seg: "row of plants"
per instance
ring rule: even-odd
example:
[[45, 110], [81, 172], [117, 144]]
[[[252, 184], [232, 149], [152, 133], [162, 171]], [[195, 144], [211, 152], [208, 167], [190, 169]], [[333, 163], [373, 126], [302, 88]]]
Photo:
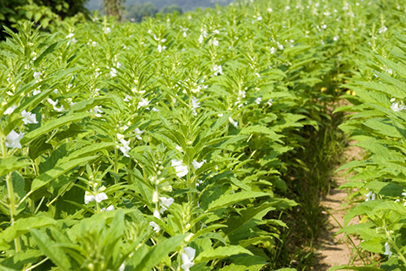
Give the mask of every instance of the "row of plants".
[[[369, 31], [389, 39], [388, 27], [401, 29], [395, 13], [406, 7], [392, 2], [332, 2], [276, 1], [241, 1], [229, 6], [154, 19], [150, 17], [139, 24], [116, 23], [113, 18], [95, 18], [90, 22], [78, 24], [78, 17], [65, 20], [58, 31], [50, 34], [43, 33], [28, 22], [20, 25], [17, 32], [5, 29], [10, 38], [0, 44], [0, 140], [1, 146], [0, 177], [4, 184], [0, 188], [0, 267], [5, 270], [269, 270], [292, 266], [283, 254], [287, 229], [285, 213], [306, 213], [294, 199], [302, 180], [295, 172], [309, 168], [299, 155], [304, 146], [309, 145], [311, 136], [330, 121], [329, 106], [340, 98], [339, 87], [358, 67], [356, 49], [374, 47], [375, 37], [368, 37]], [[381, 18], [372, 16], [377, 9], [392, 12]], [[312, 212], [306, 220], [318, 214]]]
[[[359, 253], [360, 260], [371, 270], [406, 270], [406, 248], [405, 223], [406, 208], [405, 198], [406, 194], [405, 177], [406, 170], [405, 157], [406, 153], [404, 145], [405, 139], [405, 94], [406, 38], [404, 31], [392, 31], [388, 39], [378, 39], [377, 45], [370, 50], [363, 52], [367, 60], [361, 61], [359, 73], [345, 86], [356, 93], [356, 96], [343, 96], [352, 104], [336, 110], [353, 112], [345, 122], [341, 125], [341, 129], [349, 134], [359, 143], [355, 144], [365, 150], [367, 154], [365, 160], [350, 162], [340, 168], [348, 170], [352, 175], [347, 183], [341, 186], [342, 189], [353, 189], [357, 190], [348, 197], [355, 206], [346, 214], [345, 221], [346, 227], [340, 231], [350, 236], [354, 236], [361, 239], [359, 251], [363, 250], [368, 253]], [[350, 221], [356, 217], [360, 217], [360, 223], [356, 224]], [[363, 267], [357, 267], [344, 266], [356, 270]], [[371, 259], [378, 254], [383, 256]], [[403, 26], [406, 21], [403, 17]]]

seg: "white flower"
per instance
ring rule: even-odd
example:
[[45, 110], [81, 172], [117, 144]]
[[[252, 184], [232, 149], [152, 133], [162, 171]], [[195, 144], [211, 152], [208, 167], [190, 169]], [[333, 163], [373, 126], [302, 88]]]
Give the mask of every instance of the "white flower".
[[272, 8], [268, 8], [267, 10], [268, 12], [272, 12], [274, 10]]
[[143, 131], [142, 131], [138, 128], [137, 127], [134, 131], [136, 135], [136, 138], [140, 140], [142, 140], [142, 137], [141, 139], [140, 135], [145, 132]]
[[183, 151], [182, 147], [181, 147], [178, 145], [177, 144], [175, 148], [179, 151], [183, 153]]
[[139, 107], [147, 106], [149, 103], [150, 102], [146, 99], [142, 98], [140, 102], [138, 104], [137, 109], [141, 108]]
[[153, 227], [155, 232], [157, 232], [157, 234], [160, 230], [160, 226], [156, 223], [153, 221], [148, 224]]
[[195, 109], [200, 107], [200, 102], [198, 102], [197, 98], [193, 97], [192, 98], [192, 109], [193, 115], [197, 115], [197, 111], [196, 113]]
[[32, 96], [35, 96], [41, 93], [42, 92], [38, 89], [35, 89], [32, 94], [34, 95]]
[[392, 103], [391, 107], [392, 111], [393, 111], [397, 112], [402, 110], [406, 108], [403, 104], [403, 106], [399, 106], [399, 103]]
[[258, 19], [256, 20], [261, 21], [262, 20], [262, 16], [260, 16], [256, 18]]
[[194, 166], [195, 170], [199, 169], [206, 161], [207, 160], [202, 160], [202, 162], [200, 162], [200, 163], [195, 160], [193, 160], [192, 165]]
[[204, 40], [202, 35], [201, 34], [198, 40], [199, 43], [203, 43]]
[[159, 196], [157, 191], [155, 191], [153, 192], [152, 201], [154, 203], [158, 203], [159, 199]]
[[17, 133], [13, 130], [7, 135], [5, 143], [6, 147], [13, 148], [22, 148], [22, 144], [21, 146], [20, 141], [23, 137], [24, 135], [24, 133]]
[[3, 114], [4, 115], [9, 115], [16, 109], [16, 105], [12, 105], [14, 106], [8, 108]]
[[104, 31], [105, 34], [109, 34], [111, 32], [111, 28], [109, 27], [107, 27]]
[[385, 244], [385, 250], [384, 255], [387, 255], [389, 259], [392, 255], [392, 251], [391, 253], [390, 247], [387, 241]]
[[66, 38], [69, 39], [73, 38], [74, 37], [74, 33], [71, 33], [67, 35]]
[[273, 99], [269, 99], [267, 103], [269, 106], [272, 106], [273, 102]]
[[58, 103], [58, 99], [55, 101], [51, 100], [53, 99], [48, 98], [47, 101], [52, 105], [54, 110], [60, 112], [64, 110], [65, 110], [63, 106], [62, 104], [60, 108], [57, 108], [56, 106]]
[[151, 110], [155, 112], [159, 112], [159, 110], [154, 107], [151, 109]]
[[94, 40], [92, 43], [93, 48], [94, 46], [95, 48], [97, 44]]
[[23, 118], [24, 125], [25, 124], [35, 124], [39, 122], [36, 119], [36, 115], [26, 111], [27, 110], [23, 110], [21, 113], [21, 115]]
[[41, 72], [34, 72], [33, 78], [34, 77], [36, 79], [38, 79], [41, 74]]
[[123, 264], [125, 263], [121, 264], [121, 266], [120, 266], [118, 271], [125, 271], [125, 264]]
[[213, 69], [214, 73], [214, 75], [223, 74], [222, 67], [221, 65], [214, 65]]
[[88, 203], [93, 201], [95, 200], [95, 196], [93, 195], [87, 194], [86, 192], [85, 197], [84, 201], [86, 205], [87, 203], [88, 205]]
[[217, 117], [222, 117], [223, 115], [223, 113], [221, 113], [217, 115], [219, 116]]
[[161, 207], [160, 212], [162, 214], [167, 210], [174, 201], [174, 199], [172, 198], [160, 197], [159, 199], [161, 203]]
[[128, 154], [128, 152], [132, 149], [129, 146], [130, 140], [126, 141], [125, 139], [124, 141], [124, 135], [117, 133], [117, 137], [120, 142], [123, 146], [120, 146], [119, 149], [124, 155], [126, 157], [131, 157]]
[[379, 29], [379, 33], [383, 33], [387, 31], [389, 29], [385, 26], [384, 26], [380, 28]]
[[192, 266], [194, 265], [194, 260], [193, 262], [195, 255], [196, 250], [190, 247], [185, 247], [181, 256], [182, 258], [182, 262], [183, 264], [181, 266], [184, 271], [189, 271]]
[[113, 77], [117, 76], [117, 70], [116, 69], [112, 67], [110, 73], [111, 77]]
[[236, 128], [238, 128], [238, 122], [233, 120], [230, 116], [229, 119], [229, 120], [232, 125]]
[[340, 38], [339, 37], [337, 34], [336, 36], [334, 36], [333, 40], [336, 41]]
[[100, 203], [102, 201], [108, 199], [107, 195], [103, 192], [101, 193], [96, 194], [95, 198], [96, 202]]
[[280, 50], [283, 50], [284, 48], [282, 44], [279, 44], [277, 45]]
[[132, 97], [128, 95], [126, 95], [126, 96], [123, 100], [123, 101], [128, 102], [133, 99], [132, 98]]
[[160, 53], [166, 49], [168, 47], [164, 46], [161, 46], [161, 44], [159, 44], [157, 49], [159, 53]]
[[104, 112], [100, 109], [102, 107], [100, 106], [95, 106], [93, 110], [93, 113], [94, 111], [96, 117], [101, 117], [101, 114], [99, 114]]
[[374, 194], [371, 190], [370, 192], [367, 192], [369, 193], [364, 195], [368, 198], [364, 201], [374, 200], [376, 199], [376, 197], [375, 192]]
[[174, 166], [176, 173], [176, 175], [180, 178], [188, 174], [188, 170], [187, 166], [182, 163], [182, 161], [178, 160], [172, 160], [171, 163], [173, 168]]
[[112, 205], [109, 206], [101, 209], [101, 211], [105, 211], [103, 212], [107, 211], [111, 211], [115, 210], [114, 206]]
[[160, 212], [159, 214], [158, 210], [155, 210], [153, 214], [153, 216], [159, 219], [161, 219]]
[[78, 41], [74, 38], [73, 38], [69, 40], [67, 44], [68, 46], [70, 43], [74, 44]]
[[257, 103], [259, 105], [261, 103], [262, 97], [258, 97], [255, 101], [255, 103]]
[[273, 47], [270, 48], [270, 53], [273, 54], [276, 52], [276, 49]]
[[219, 44], [218, 40], [214, 39], [213, 38], [213, 42], [212, 42], [214, 46], [219, 46]]

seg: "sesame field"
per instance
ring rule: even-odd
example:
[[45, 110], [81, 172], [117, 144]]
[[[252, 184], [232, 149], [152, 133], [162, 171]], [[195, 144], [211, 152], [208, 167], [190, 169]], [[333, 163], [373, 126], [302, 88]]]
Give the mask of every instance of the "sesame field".
[[[348, 191], [347, 207], [339, 233], [349, 238], [354, 254], [349, 261], [330, 270], [406, 271], [406, 2], [398, 0], [275, 0], [235, 1], [227, 6], [144, 19], [141, 23], [118, 22], [113, 18], [94, 14], [90, 21], [78, 16], [65, 19], [57, 26], [50, 25], [45, 31], [32, 22], [24, 22], [14, 29], [4, 28], [7, 38], [0, 45], [0, 271], [71, 271], [210, 271], [327, 270], [317, 266], [317, 244], [326, 225], [323, 215], [337, 210], [323, 208], [321, 201], [333, 188]], [[349, 141], [364, 153], [349, 161], [343, 159]], [[333, 180], [337, 169], [348, 174], [337, 183]]]

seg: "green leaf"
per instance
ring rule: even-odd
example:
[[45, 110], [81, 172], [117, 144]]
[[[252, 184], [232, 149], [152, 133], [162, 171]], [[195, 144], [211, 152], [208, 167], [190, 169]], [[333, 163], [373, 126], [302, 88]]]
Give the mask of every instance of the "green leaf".
[[46, 185], [53, 180], [64, 174], [80, 164], [88, 162], [98, 157], [96, 156], [92, 156], [90, 157], [80, 158], [72, 160], [66, 163], [59, 165], [54, 168], [43, 173], [41, 175], [34, 179], [31, 185], [31, 191], [34, 191]]
[[248, 192], [243, 191], [245, 192], [240, 192], [233, 194], [228, 194], [222, 195], [219, 199], [215, 200], [209, 204], [208, 209], [207, 211], [211, 211], [214, 210], [231, 205], [244, 200], [257, 198], [258, 197], [271, 196], [267, 193], [262, 192], [246, 191]]
[[34, 130], [23, 137], [20, 142], [23, 145], [25, 145], [33, 140], [39, 136], [50, 131], [65, 125], [76, 121], [79, 121], [89, 116], [93, 115], [93, 113], [76, 113], [78, 114], [74, 114], [66, 116], [53, 120], [52, 120], [39, 128]]
[[35, 241], [36, 244], [45, 255], [50, 258], [53, 263], [63, 270], [69, 271], [71, 268], [70, 260], [67, 256], [66, 254], [60, 246], [49, 238], [48, 235], [39, 230], [33, 229], [30, 230], [31, 235]]
[[31, 164], [31, 163], [24, 161], [19, 157], [13, 156], [11, 157], [5, 158], [1, 158], [0, 161], [0, 176], [2, 176], [10, 172], [18, 170], [22, 168]]
[[225, 247], [220, 247], [213, 250], [206, 250], [201, 253], [196, 257], [195, 262], [196, 263], [225, 258], [234, 255], [238, 255], [243, 254], [254, 255], [250, 251], [240, 246], [227, 246]]

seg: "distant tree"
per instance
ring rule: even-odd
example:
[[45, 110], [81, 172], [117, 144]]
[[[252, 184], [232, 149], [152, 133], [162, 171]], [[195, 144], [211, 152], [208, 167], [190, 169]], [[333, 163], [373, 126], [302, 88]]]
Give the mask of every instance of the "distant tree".
[[120, 22], [122, 18], [123, 4], [126, 1], [124, 0], [103, 0], [104, 8], [104, 10], [107, 15], [116, 17]]
[[158, 10], [155, 5], [149, 2], [146, 3], [142, 5], [140, 4], [135, 4], [131, 6], [128, 10], [128, 19], [132, 21], [139, 22], [141, 22], [143, 18], [148, 17], [155, 17], [155, 16], [158, 12]]
[[170, 14], [174, 12], [179, 12], [177, 13], [182, 14], [183, 12], [182, 8], [175, 4], [169, 6], [165, 6], [161, 9], [160, 13], [163, 14]]
[[57, 22], [64, 19], [64, 18], [73, 16], [79, 13], [83, 13], [87, 16], [89, 13], [85, 6], [85, 5], [88, 0], [0, 0], [0, 39], [4, 39], [5, 35], [3, 32], [3, 25], [13, 29], [14, 29], [18, 22], [26, 20], [34, 21], [38, 25], [40, 25], [44, 28], [48, 27], [50, 23]]

